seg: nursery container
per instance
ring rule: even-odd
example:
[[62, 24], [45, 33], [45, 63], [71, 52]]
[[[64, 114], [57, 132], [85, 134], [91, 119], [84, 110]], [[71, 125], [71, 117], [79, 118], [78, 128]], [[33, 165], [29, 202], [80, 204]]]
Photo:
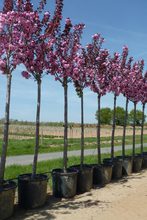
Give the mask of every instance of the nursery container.
[[70, 198], [75, 196], [77, 191], [77, 170], [73, 169], [67, 169], [66, 172], [62, 169], [55, 169], [53, 170], [52, 171], [52, 178], [53, 190], [53, 194], [55, 197], [62, 198]]
[[133, 172], [139, 172], [141, 170], [142, 166], [143, 156], [139, 154], [135, 155], [133, 157]]
[[44, 174], [38, 174], [34, 177], [36, 178], [32, 178], [32, 174], [23, 174], [18, 176], [18, 202], [20, 206], [26, 209], [31, 209], [43, 206], [45, 204], [47, 196], [47, 190], [48, 176]]
[[83, 164], [85, 165], [80, 166], [82, 165], [75, 165], [71, 167], [75, 169], [76, 169], [78, 173], [77, 180], [77, 193], [82, 193], [90, 191], [90, 190], [93, 186], [93, 167], [89, 165]]
[[3, 220], [8, 218], [12, 216], [14, 208], [15, 191], [17, 186], [16, 182], [12, 181], [4, 181], [3, 185], [0, 188], [0, 220]]
[[142, 164], [142, 168], [145, 169], [147, 168], [147, 152], [143, 152], [142, 156], [143, 156]]
[[124, 176], [129, 175], [132, 173], [132, 163], [133, 161], [132, 156], [123, 156], [125, 157], [121, 156], [116, 157], [119, 158], [123, 160], [122, 169], [122, 175], [126, 175]]
[[93, 167], [93, 183], [94, 185], [98, 185], [102, 187], [109, 183], [111, 181], [112, 175], [112, 165], [110, 164], [105, 164], [97, 165], [99, 164], [94, 164]]
[[112, 158], [114, 159], [108, 158], [106, 158], [103, 160], [104, 164], [108, 165], [106, 164], [112, 165], [112, 179], [117, 180], [121, 178], [122, 176], [122, 168], [123, 160], [119, 158]]

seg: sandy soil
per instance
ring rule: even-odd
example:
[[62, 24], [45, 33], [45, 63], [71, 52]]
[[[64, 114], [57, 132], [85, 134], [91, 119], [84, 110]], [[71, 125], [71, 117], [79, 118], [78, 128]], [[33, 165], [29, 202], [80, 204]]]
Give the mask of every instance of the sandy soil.
[[133, 174], [130, 176], [121, 180], [121, 181], [109, 184], [103, 188], [99, 189], [93, 189], [88, 193], [76, 196], [73, 200], [66, 200], [64, 199], [60, 200], [56, 199], [49, 195], [47, 203], [45, 207], [41, 209], [30, 211], [24, 212], [23, 210], [19, 211], [15, 215], [11, 220], [48, 220], [52, 219], [61, 220], [111, 220], [113, 217], [113, 220], [147, 220], [147, 210], [146, 206], [147, 202], [147, 170], [137, 174]]

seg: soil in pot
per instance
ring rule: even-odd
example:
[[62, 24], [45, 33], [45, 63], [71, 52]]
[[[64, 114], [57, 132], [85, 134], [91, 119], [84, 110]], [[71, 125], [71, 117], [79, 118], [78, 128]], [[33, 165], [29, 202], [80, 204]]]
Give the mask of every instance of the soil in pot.
[[36, 174], [35, 178], [32, 178], [32, 174], [23, 174], [18, 177], [18, 202], [20, 206], [21, 207], [27, 209], [31, 209], [43, 206], [45, 204], [47, 196], [47, 190], [48, 176], [44, 174]]
[[139, 172], [141, 170], [142, 166], [142, 161], [143, 159], [142, 155], [135, 155], [133, 158], [133, 172]]
[[52, 177], [53, 191], [53, 195], [58, 198], [71, 198], [75, 196], [77, 191], [77, 170], [69, 168], [69, 169], [66, 170], [66, 172], [62, 169], [56, 169], [52, 170]]
[[83, 164], [81, 168], [81, 165], [75, 165], [71, 167], [75, 169], [76, 169], [78, 173], [77, 180], [77, 192], [78, 194], [90, 191], [93, 186], [93, 167], [89, 165], [84, 164], [84, 166]]
[[143, 152], [142, 156], [143, 156], [142, 164], [142, 168], [145, 169], [147, 168], [147, 152]]
[[3, 220], [8, 218], [12, 216], [14, 208], [14, 204], [15, 192], [17, 186], [16, 182], [12, 181], [4, 181], [4, 183], [0, 188], [0, 220]]

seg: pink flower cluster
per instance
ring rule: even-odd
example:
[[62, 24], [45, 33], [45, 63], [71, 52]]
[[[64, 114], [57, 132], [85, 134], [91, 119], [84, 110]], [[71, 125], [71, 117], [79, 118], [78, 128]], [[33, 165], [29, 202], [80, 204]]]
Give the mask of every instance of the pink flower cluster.
[[[21, 74], [28, 79], [32, 75], [36, 80], [40, 79], [44, 70], [48, 68], [48, 55], [53, 53], [50, 53], [52, 47], [55, 41], [58, 30], [62, 16], [63, 0], [56, 0], [56, 5], [54, 14], [52, 20], [49, 11], [45, 12], [40, 15], [39, 12], [33, 9], [33, 6], [30, 0], [22, 1], [24, 0], [17, 0], [15, 6], [12, 1], [5, 1], [4, 7], [4, 11], [0, 13], [0, 59], [0, 70], [5, 74], [10, 73], [20, 64], [25, 64], [26, 70]], [[40, 4], [45, 4], [45, 1], [41, 1]]]
[[59, 81], [63, 84], [64, 84], [65, 80], [70, 81], [72, 81], [74, 74], [77, 70], [76, 61], [78, 61], [78, 56], [77, 52], [78, 52], [81, 46], [80, 45], [80, 39], [83, 31], [84, 25], [85, 24], [80, 24], [73, 26], [70, 19], [68, 17], [65, 22], [65, 26], [63, 32], [61, 32], [56, 40], [54, 47], [53, 46], [52, 56], [50, 56], [50, 52], [48, 58], [50, 64], [48, 70], [50, 74], [55, 76], [55, 79]]
[[63, 0], [56, 0], [56, 4], [54, 13], [52, 18], [50, 11], [43, 12], [44, 5], [46, 4], [46, 0], [40, 1], [38, 10], [35, 10], [31, 0], [22, 1], [24, 0], [11, 1], [5, 0], [4, 5], [3, 12], [0, 13], [0, 69], [3, 74], [11, 73], [19, 64], [23, 64], [27, 69], [21, 73], [28, 80], [32, 75], [36, 80], [40, 80], [44, 72], [46, 72], [54, 76], [56, 80], [60, 81], [63, 86], [65, 82], [73, 82], [79, 95], [83, 90], [87, 86], [94, 92], [102, 96], [108, 92], [112, 92], [117, 96], [122, 94], [130, 100], [136, 103], [140, 101], [143, 103], [147, 103], [147, 73], [143, 73], [144, 64], [143, 60], [133, 63], [133, 57], [128, 58], [128, 47], [124, 46], [121, 54], [115, 52], [113, 56], [110, 55], [108, 50], [102, 48], [105, 39], [98, 33], [94, 34], [92, 37], [92, 41], [83, 49], [81, 45], [81, 37], [85, 26], [81, 23], [74, 26], [68, 17], [65, 22], [65, 26], [63, 31], [60, 30], [60, 23], [62, 16]]

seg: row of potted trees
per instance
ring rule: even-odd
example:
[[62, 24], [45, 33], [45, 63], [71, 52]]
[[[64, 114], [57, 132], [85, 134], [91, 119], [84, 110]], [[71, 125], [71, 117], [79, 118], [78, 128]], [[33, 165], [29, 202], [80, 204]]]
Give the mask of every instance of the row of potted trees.
[[[76, 183], [77, 185], [77, 192], [85, 192], [89, 190], [93, 183], [103, 185], [111, 180], [111, 176], [116, 179], [122, 178], [122, 167], [125, 174], [130, 174], [132, 171], [132, 166], [135, 173], [141, 169], [142, 160], [143, 158], [143, 164], [146, 164], [146, 154], [143, 150], [143, 141], [144, 119], [144, 112], [147, 95], [147, 91], [146, 87], [147, 83], [146, 79], [147, 75], [143, 73], [144, 62], [143, 60], [133, 63], [133, 57], [128, 58], [128, 48], [125, 46], [121, 55], [115, 52], [113, 57], [110, 56], [107, 50], [101, 48], [104, 39], [98, 34], [94, 34], [91, 44], [87, 45], [86, 49], [82, 48], [80, 53], [76, 59], [76, 67], [70, 77], [75, 86], [77, 93], [81, 100], [81, 163], [78, 165], [74, 165], [65, 171], [61, 169], [53, 170], [53, 192], [55, 196], [69, 197], [74, 195], [76, 191]], [[83, 95], [83, 89], [87, 86], [97, 94], [98, 106], [98, 116], [97, 135], [98, 163], [91, 165], [84, 164], [84, 140]], [[100, 130], [100, 113], [101, 97], [108, 92], [114, 92], [114, 111], [112, 127], [111, 148], [111, 158], [106, 158], [102, 164], [101, 159]], [[124, 120], [122, 147], [122, 156], [114, 157], [114, 141], [115, 131], [116, 101], [119, 94], [123, 94], [126, 98], [126, 112]], [[134, 115], [133, 140], [132, 157], [125, 155], [125, 148], [126, 126], [128, 111], [128, 104], [130, 100], [134, 103]], [[141, 155], [135, 154], [135, 138], [136, 106], [139, 101], [142, 101], [143, 113], [141, 131]], [[71, 185], [72, 180], [76, 181]], [[68, 178], [68, 182], [64, 180]], [[72, 186], [73, 190], [69, 187]], [[76, 175], [76, 170], [78, 174]]]
[[[4, 134], [0, 166], [0, 219], [4, 219], [12, 215], [14, 204], [14, 196], [16, 187], [16, 183], [12, 181], [4, 181], [4, 174], [8, 142], [9, 126], [9, 120], [12, 73], [19, 64], [23, 64], [25, 69], [21, 75], [27, 79], [33, 78], [37, 84], [36, 138], [34, 152], [34, 157], [32, 170], [32, 174], [23, 174], [18, 177], [18, 197], [20, 206], [26, 208], [35, 208], [44, 204], [46, 200], [47, 184], [48, 178], [45, 174], [36, 174], [39, 145], [39, 134], [41, 93], [42, 77], [45, 75], [53, 75], [56, 80], [60, 82], [64, 90], [64, 139], [63, 162], [63, 169], [56, 169], [52, 171], [53, 187], [53, 194], [58, 197], [64, 197], [66, 198], [73, 197], [77, 192], [82, 193], [90, 190], [93, 183], [103, 185], [111, 181], [111, 175], [119, 179], [122, 175], [122, 166], [128, 175], [131, 171], [131, 165], [133, 160], [133, 167], [134, 171], [138, 171], [140, 167], [134, 164], [139, 164], [139, 156], [135, 154], [135, 125], [136, 105], [140, 100], [143, 105], [143, 116], [144, 114], [145, 104], [147, 100], [147, 81], [146, 83], [147, 74], [143, 74], [144, 61], [134, 62], [132, 57], [128, 58], [128, 48], [125, 46], [121, 55], [117, 53], [111, 56], [108, 50], [102, 48], [104, 40], [100, 34], [95, 34], [92, 38], [92, 42], [83, 48], [80, 42], [84, 27], [84, 24], [72, 25], [71, 20], [67, 17], [63, 31], [61, 31], [60, 24], [62, 17], [63, 0], [56, 0], [56, 8], [52, 19], [49, 12], [43, 12], [45, 1], [40, 2], [38, 9], [34, 9], [30, 0], [22, 1], [10, 1], [4, 0], [4, 8], [0, 15], [0, 70], [7, 78], [6, 110], [4, 128]], [[84, 87], [88, 87], [97, 94], [98, 110], [97, 140], [98, 154], [98, 163], [90, 166], [84, 163]], [[71, 81], [74, 85], [77, 93], [81, 101], [81, 163], [68, 168], [68, 159], [67, 155], [68, 147], [68, 85]], [[111, 152], [111, 158], [107, 158], [102, 164], [101, 159], [100, 130], [100, 115], [101, 97], [108, 92], [114, 92], [114, 111], [112, 131]], [[117, 97], [121, 92], [126, 98], [126, 111], [124, 127], [122, 150], [122, 157], [118, 158], [114, 157], [115, 114]], [[134, 102], [134, 118], [133, 141], [133, 158], [125, 156], [125, 141], [128, 106], [129, 101]], [[143, 140], [144, 116], [142, 120], [141, 143], [141, 158], [146, 158], [143, 152]]]

